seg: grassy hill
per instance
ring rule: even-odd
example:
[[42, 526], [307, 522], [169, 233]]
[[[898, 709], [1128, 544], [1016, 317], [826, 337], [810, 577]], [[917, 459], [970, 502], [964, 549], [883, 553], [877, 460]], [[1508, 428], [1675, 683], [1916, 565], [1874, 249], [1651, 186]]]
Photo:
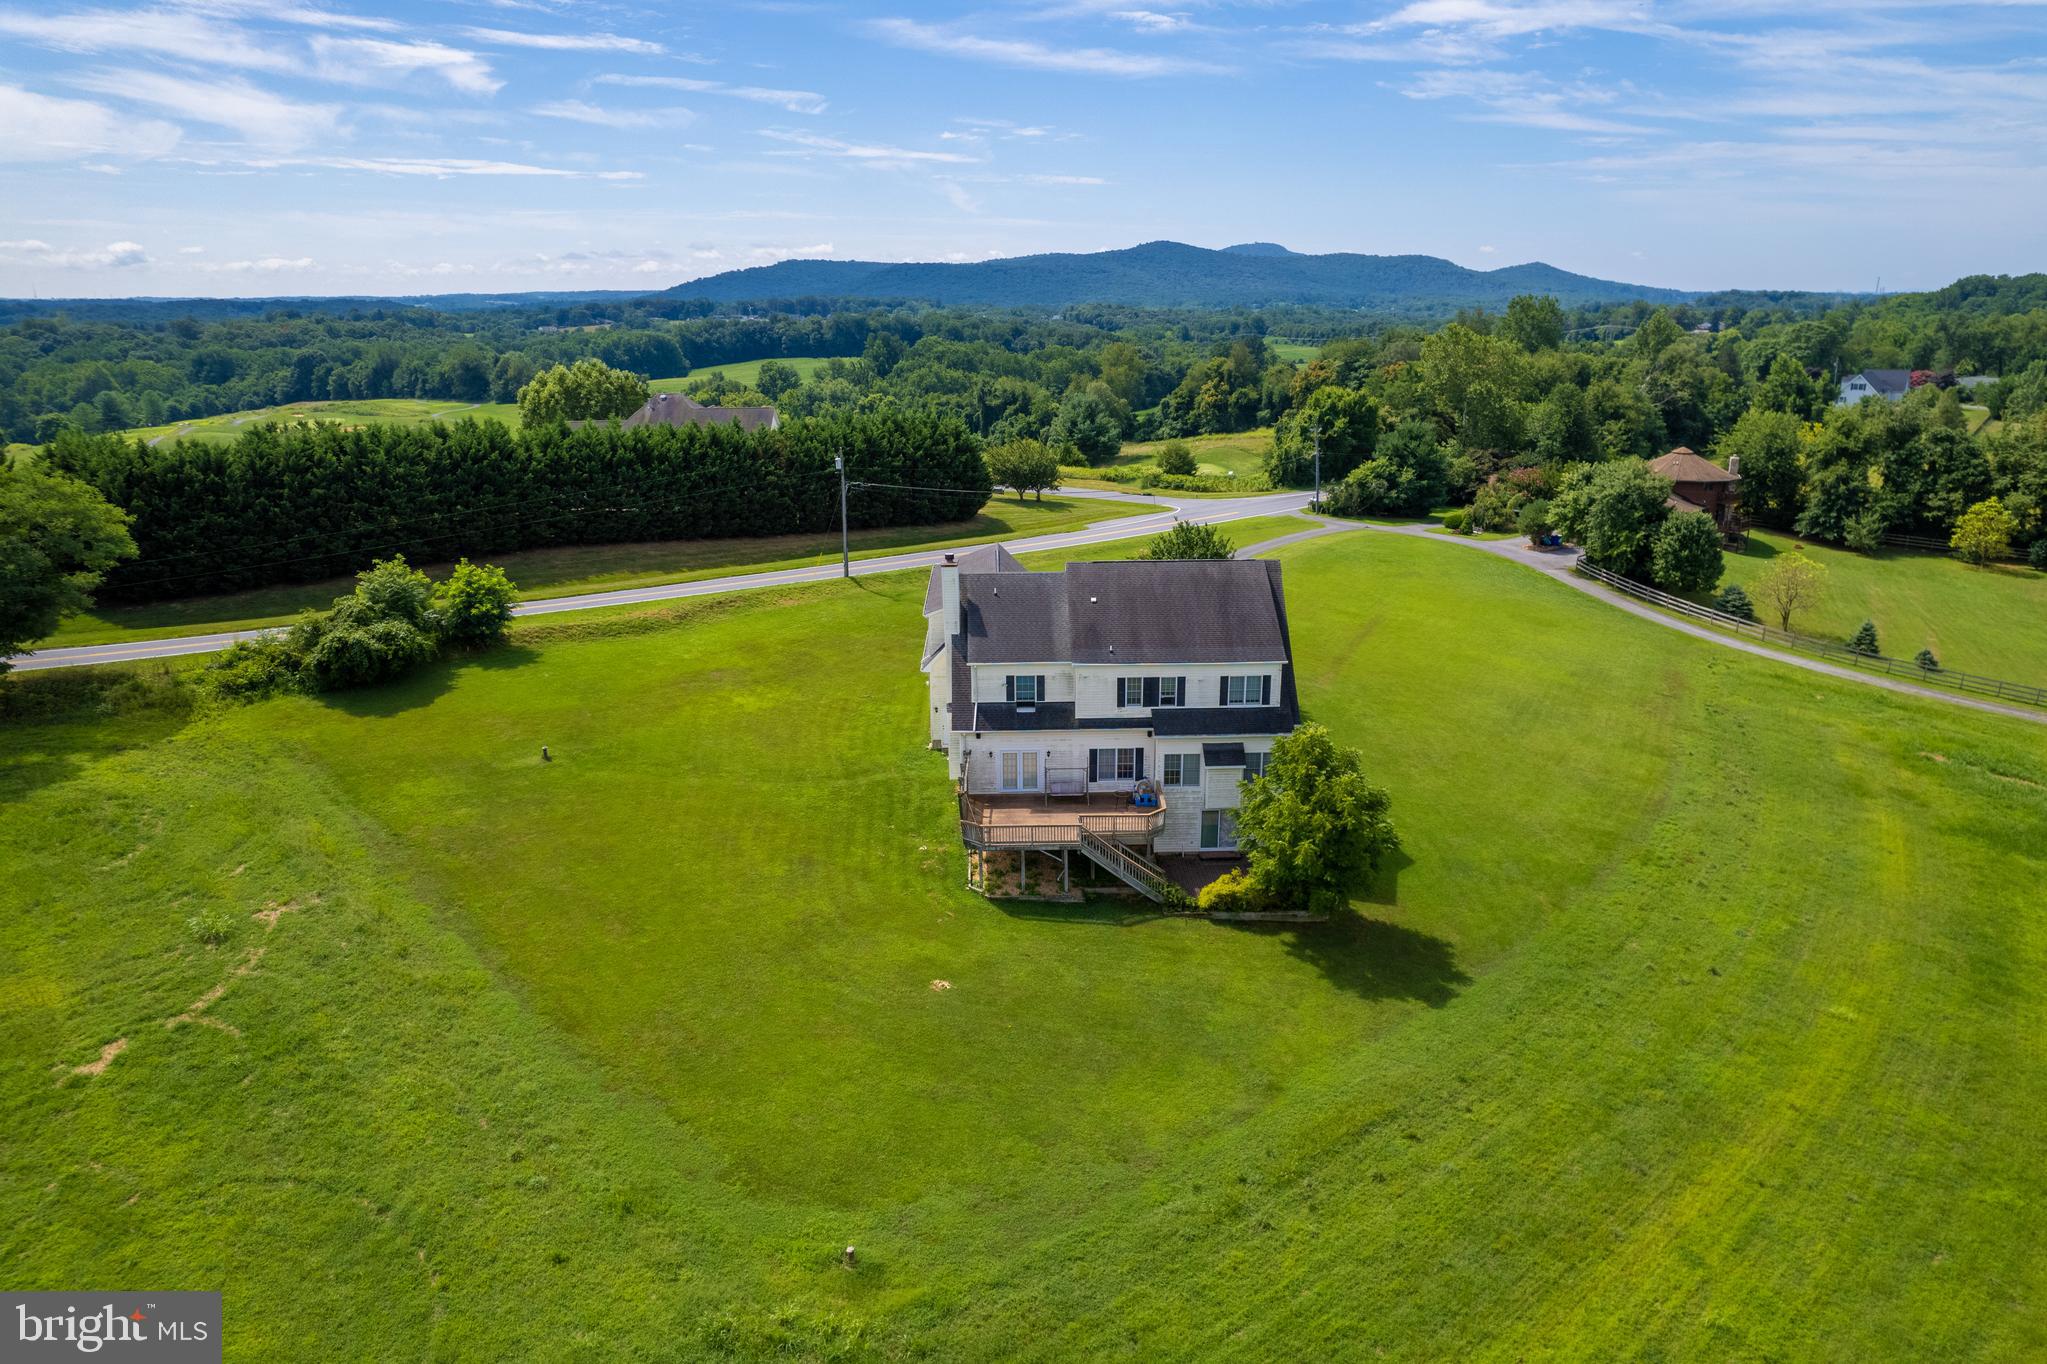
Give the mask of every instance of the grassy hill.
[[1678, 302], [1690, 296], [1681, 292], [1590, 278], [1536, 262], [1479, 272], [1436, 257], [1210, 250], [1167, 240], [1095, 253], [1051, 253], [968, 263], [894, 263], [846, 260], [796, 260], [726, 272], [676, 285], [670, 295], [723, 302], [814, 297], [922, 300], [950, 306], [1063, 307], [1087, 302], [1157, 307], [1225, 307], [1294, 304], [1373, 309], [1434, 316], [1473, 306], [1502, 307], [1516, 293], [1550, 293], [1566, 305], [1611, 301]]
[[[1822, 563], [1828, 571], [1823, 597], [1814, 609], [1793, 619], [1794, 630], [1844, 642], [1865, 619], [1875, 622], [1884, 653], [1905, 660], [1928, 647], [1946, 667], [2036, 686], [2047, 685], [2047, 630], [2037, 624], [2047, 620], [2047, 575], [2011, 562], [1978, 569], [1945, 555], [1892, 550], [1866, 555], [1770, 532], [1752, 532], [1746, 551], [1726, 556], [1724, 581], [1750, 587], [1774, 557], [1795, 546]], [[1768, 615], [1763, 603], [1757, 602], [1758, 613]]]
[[161, 440], [191, 440], [213, 444], [231, 444], [247, 426], [269, 422], [287, 423], [306, 422], [355, 426], [372, 424], [419, 425], [434, 421], [455, 421], [466, 417], [496, 420], [516, 428], [521, 422], [517, 404], [480, 403], [474, 404], [440, 400], [394, 398], [300, 402], [132, 430], [124, 434], [154, 443]]
[[0, 727], [0, 1057], [0, 1247], [20, 1288], [108, 1281], [228, 1286], [228, 1357], [546, 1359], [641, 1357], [2015, 1359], [2047, 1352], [2038, 1225], [2047, 1124], [2047, 931], [2033, 905], [2047, 861], [2047, 741], [2035, 728], [1825, 680], [1676, 635], [1464, 547], [1353, 533], [1283, 549], [1305, 701], [1390, 787], [1407, 850], [1339, 923], [1284, 932], [982, 901], [967, 892], [941, 760], [923, 749], [917, 575], [521, 627], [512, 647], [383, 690], [199, 715], [171, 706]]

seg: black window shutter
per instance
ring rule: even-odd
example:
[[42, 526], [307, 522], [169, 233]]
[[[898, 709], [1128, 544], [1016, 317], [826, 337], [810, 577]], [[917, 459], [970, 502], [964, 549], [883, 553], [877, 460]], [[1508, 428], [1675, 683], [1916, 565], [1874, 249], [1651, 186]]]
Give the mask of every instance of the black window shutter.
[[1042, 704], [1047, 701], [1046, 675], [1036, 675], [1036, 703]]
[[1136, 780], [1141, 781], [1145, 779], [1145, 750], [1140, 748], [1135, 750], [1135, 760], [1134, 775]]
[[1147, 677], [1143, 683], [1143, 704], [1147, 707], [1155, 707], [1159, 705], [1160, 691], [1160, 679], [1153, 677]]
[[1005, 675], [1005, 700], [1013, 703], [1015, 699], [1015, 675]]
[[1268, 673], [1261, 678], [1261, 705], [1267, 706], [1271, 705], [1271, 677]]
[[1189, 688], [1188, 679], [1183, 676], [1177, 679], [1177, 699], [1176, 704], [1183, 707], [1189, 705]]
[[1089, 751], [1089, 761], [1088, 774], [1090, 782], [1099, 780], [1100, 757], [1103, 750], [1092, 747]]

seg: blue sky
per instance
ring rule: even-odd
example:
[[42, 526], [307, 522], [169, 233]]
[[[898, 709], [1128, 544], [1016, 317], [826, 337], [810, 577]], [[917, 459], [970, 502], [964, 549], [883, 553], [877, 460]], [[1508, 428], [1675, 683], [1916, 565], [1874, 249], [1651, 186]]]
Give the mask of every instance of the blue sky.
[[0, 295], [394, 293], [648, 287], [794, 256], [966, 260], [1044, 250], [1094, 250], [1165, 237], [1208, 245], [1274, 239], [1298, 250], [1437, 254], [1481, 269], [1538, 259], [1593, 275], [1675, 287], [1927, 288], [1967, 273], [2047, 269], [2047, 0], [1953, 6], [1838, 0], [1416, 0], [1412, 3], [1166, 4], [1113, 0], [966, 7], [764, 0], [711, 7], [520, 0], [164, 0], [147, 6], [0, 5]]

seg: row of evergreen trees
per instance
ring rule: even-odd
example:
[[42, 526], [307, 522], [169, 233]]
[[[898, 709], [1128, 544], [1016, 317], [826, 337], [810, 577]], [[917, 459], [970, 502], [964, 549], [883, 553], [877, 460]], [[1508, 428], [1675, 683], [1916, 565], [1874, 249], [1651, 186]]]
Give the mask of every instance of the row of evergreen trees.
[[737, 427], [544, 426], [515, 433], [497, 422], [342, 428], [330, 425], [264, 426], [225, 446], [182, 441], [153, 447], [115, 436], [68, 435], [46, 449], [50, 465], [88, 482], [131, 515], [138, 556], [109, 573], [100, 597], [123, 601], [166, 599], [337, 576], [397, 552], [423, 563], [537, 547], [699, 537], [763, 536], [837, 529], [840, 493], [833, 457], [843, 451], [849, 479], [864, 484], [848, 498], [848, 520], [856, 528], [942, 522], [974, 516], [991, 489], [978, 440], [956, 418], [891, 410], [788, 423], [778, 429], [743, 432]]

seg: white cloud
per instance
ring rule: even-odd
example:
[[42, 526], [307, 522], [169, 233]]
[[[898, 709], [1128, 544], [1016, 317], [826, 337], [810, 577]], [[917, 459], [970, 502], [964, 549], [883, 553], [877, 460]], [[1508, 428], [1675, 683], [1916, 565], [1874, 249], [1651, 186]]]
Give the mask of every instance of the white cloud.
[[607, 109], [581, 100], [570, 99], [548, 102], [534, 107], [532, 111], [538, 115], [616, 129], [681, 128], [695, 121], [696, 114], [687, 108], [674, 107], [640, 110], [623, 110]]
[[0, 9], [0, 31], [48, 47], [80, 53], [140, 52], [206, 64], [277, 72], [292, 70], [297, 64], [291, 54], [263, 46], [241, 28], [212, 21], [199, 15], [163, 9], [86, 10], [63, 14], [42, 15]]
[[240, 78], [211, 81], [183, 78], [157, 72], [137, 70], [103, 70], [75, 76], [72, 82], [84, 89], [158, 107], [191, 120], [233, 130], [250, 144], [270, 148], [295, 147], [335, 133], [340, 118], [340, 107], [330, 104], [304, 104], [282, 97]]
[[1134, 78], [1179, 74], [1218, 73], [1227, 69], [1196, 60], [1095, 48], [1055, 48], [1033, 41], [982, 36], [902, 18], [886, 18], [870, 21], [869, 29], [882, 39], [898, 47], [1028, 69]]
[[266, 0], [179, 0], [179, 8], [211, 14], [254, 17], [274, 22], [343, 30], [390, 32], [402, 27], [395, 21], [378, 17], [360, 16], [303, 5], [273, 4]]
[[157, 156], [170, 150], [180, 141], [180, 130], [170, 123], [126, 115], [94, 102], [43, 95], [14, 86], [0, 85], [0, 162], [60, 161], [83, 155]]
[[423, 71], [440, 77], [451, 87], [464, 93], [488, 95], [503, 87], [486, 61], [473, 52], [430, 41], [393, 41], [381, 39], [337, 38], [321, 35], [311, 40], [320, 75], [328, 80], [365, 84], [383, 74], [401, 78]]
[[1187, 16], [1179, 14], [1169, 14], [1143, 10], [1123, 10], [1109, 12], [1108, 18], [1126, 23], [1142, 30], [1153, 32], [1167, 32], [1185, 29], [1191, 25]]
[[720, 81], [668, 76], [639, 76], [616, 74], [596, 76], [596, 83], [621, 87], [670, 89], [687, 92], [717, 94], [772, 105], [799, 114], [822, 114], [828, 103], [823, 96], [814, 92], [745, 85], [733, 85]]
[[14, 241], [0, 241], [0, 257], [13, 264], [70, 269], [124, 269], [150, 264], [150, 258], [141, 244], [125, 240], [113, 242], [102, 247], [60, 251], [37, 238]]
[[635, 181], [645, 178], [641, 172], [624, 170], [583, 170], [501, 161], [463, 158], [439, 158], [302, 156], [265, 158], [231, 162], [194, 162], [205, 166], [262, 170], [300, 168], [337, 170], [410, 177], [445, 177], [488, 176], [585, 179], [604, 181]]
[[1102, 177], [1081, 175], [1059, 174], [1027, 174], [1017, 178], [1027, 183], [1043, 185], [1092, 186], [1106, 185], [1108, 181]]
[[1535, 73], [1479, 69], [1425, 71], [1402, 89], [1402, 93], [1416, 100], [1459, 98], [1475, 101], [1493, 112], [1468, 116], [1474, 121], [1513, 124], [1561, 131], [1595, 133], [1638, 133], [1647, 131], [1646, 125], [1590, 115], [1576, 106], [1610, 104], [1619, 97], [1616, 92], [1585, 84], [1561, 85]]
[[303, 271], [312, 269], [315, 265], [314, 259], [309, 257], [287, 258], [272, 256], [258, 259], [248, 259], [214, 263], [200, 263], [195, 268], [211, 273], [247, 273], [274, 274], [289, 271]]
[[907, 149], [887, 145], [850, 143], [834, 138], [801, 131], [765, 129], [759, 131], [760, 136], [802, 147], [810, 152], [826, 156], [879, 164], [935, 163], [959, 164], [975, 162], [978, 158], [961, 153]]
[[194, 255], [206, 253], [207, 248], [202, 245], [188, 245], [177, 248], [178, 254], [185, 255]]
[[492, 28], [466, 28], [463, 33], [478, 40], [508, 46], [560, 51], [601, 51], [661, 55], [665, 50], [660, 43], [621, 35], [602, 33], [569, 34], [563, 33], [550, 34], [515, 31]]

